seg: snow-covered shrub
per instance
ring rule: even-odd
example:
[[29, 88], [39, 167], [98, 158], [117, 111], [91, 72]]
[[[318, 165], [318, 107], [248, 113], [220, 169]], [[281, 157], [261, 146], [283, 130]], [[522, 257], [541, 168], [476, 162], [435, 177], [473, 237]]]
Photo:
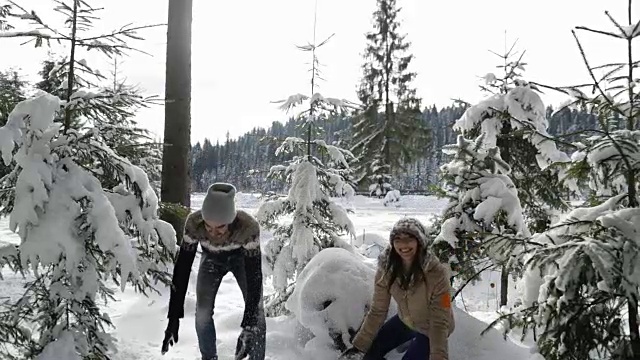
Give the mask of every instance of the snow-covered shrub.
[[380, 198], [384, 198], [393, 188], [391, 184], [392, 176], [390, 173], [390, 165], [384, 163], [383, 157], [378, 153], [371, 162], [367, 170], [373, 173], [368, 176], [370, 183], [369, 188], [369, 196]]
[[[19, 234], [21, 241], [14, 253], [0, 259], [0, 267], [8, 262], [21, 271], [32, 272], [34, 279], [27, 283], [24, 295], [16, 302], [3, 306], [0, 312], [0, 323], [20, 330], [1, 339], [26, 356], [36, 356], [50, 343], [64, 336], [73, 336], [76, 353], [83, 357], [106, 358], [114, 349], [113, 339], [106, 329], [111, 323], [107, 315], [100, 311], [97, 301], [112, 299], [114, 291], [108, 282], [113, 281], [123, 290], [127, 282], [145, 294], [155, 282], [170, 283], [170, 276], [166, 267], [171, 261], [175, 246], [175, 230], [157, 217], [158, 200], [144, 172], [108, 148], [99, 132], [91, 128], [81, 131], [64, 127], [61, 122], [54, 122], [55, 114], [64, 109], [62, 100], [43, 92], [35, 97], [19, 103], [12, 112], [6, 125], [0, 128], [0, 148], [5, 164], [14, 164], [12, 172], [0, 180], [2, 212], [10, 215], [10, 228]], [[105, 189], [97, 177], [110, 179], [113, 186]], [[9, 357], [12, 352], [5, 347], [2, 354]]]
[[57, 360], [61, 359], [68, 360], [82, 360], [82, 357], [78, 355], [75, 349], [75, 341], [73, 333], [66, 331], [60, 333], [57, 339], [46, 346], [43, 350], [34, 360]]
[[399, 202], [401, 198], [401, 194], [399, 190], [389, 190], [391, 191], [387, 192], [384, 198], [383, 202], [384, 206], [386, 206], [391, 203], [398, 202]]
[[349, 344], [353, 336], [359, 328], [369, 307], [373, 292], [375, 269], [364, 263], [362, 257], [345, 249], [337, 248], [323, 249], [312, 259], [298, 276], [295, 289], [287, 301], [286, 306], [296, 317], [300, 324], [311, 331], [315, 337], [314, 341], [316, 345], [322, 344], [335, 347], [340, 350], [345, 350], [345, 344]]

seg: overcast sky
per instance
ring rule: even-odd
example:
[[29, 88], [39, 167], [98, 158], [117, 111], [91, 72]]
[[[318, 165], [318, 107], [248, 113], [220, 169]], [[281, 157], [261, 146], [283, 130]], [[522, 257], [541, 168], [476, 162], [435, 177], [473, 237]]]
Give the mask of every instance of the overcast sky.
[[[571, 30], [579, 24], [612, 31], [613, 27], [603, 13], [607, 9], [625, 25], [627, 0], [547, 0], [525, 1], [503, 0], [397, 0], [402, 7], [403, 30], [408, 36], [415, 57], [411, 68], [419, 74], [415, 83], [424, 105], [447, 106], [453, 97], [473, 102], [483, 98], [478, 88], [479, 76], [494, 71], [499, 59], [487, 50], [503, 51], [506, 31], [508, 44], [518, 37], [520, 50], [526, 49], [525, 60], [528, 64], [526, 79], [553, 85], [572, 85], [589, 81]], [[257, 126], [267, 127], [274, 121], [287, 119], [270, 101], [282, 99], [293, 93], [310, 91], [308, 68], [309, 55], [296, 49], [295, 44], [304, 44], [312, 39], [314, 0], [246, 0], [224, 1], [194, 0], [192, 56], [192, 143], [208, 139], [223, 139], [228, 130], [233, 138]], [[361, 75], [362, 53], [365, 46], [365, 33], [371, 29], [371, 14], [375, 7], [375, 0], [318, 0], [317, 39], [321, 40], [335, 32], [334, 38], [318, 52], [326, 81], [320, 83], [319, 92], [326, 96], [357, 100], [355, 89]], [[139, 84], [148, 94], [163, 96], [166, 26], [140, 33], [148, 40], [134, 45], [153, 56], [133, 54], [124, 60], [123, 73], [133, 83]], [[167, 22], [168, 0], [89, 0], [96, 6], [104, 6], [102, 26], [105, 30], [132, 22], [139, 25]], [[0, 69], [15, 67], [33, 78], [47, 55], [47, 48], [34, 49], [29, 45], [19, 46], [20, 41], [0, 39]], [[605, 39], [601, 36], [585, 34], [581, 39], [594, 65], [619, 57], [625, 50], [624, 42]], [[158, 106], [139, 113], [139, 122], [161, 136], [163, 131], [164, 111]], [[49, 12], [53, 2], [42, 0], [19, 0], [20, 4], [56, 20]], [[557, 104], [564, 99], [555, 93], [543, 97], [546, 103]], [[640, 1], [635, 1], [634, 14], [640, 15]], [[52, 50], [61, 49], [54, 43]]]

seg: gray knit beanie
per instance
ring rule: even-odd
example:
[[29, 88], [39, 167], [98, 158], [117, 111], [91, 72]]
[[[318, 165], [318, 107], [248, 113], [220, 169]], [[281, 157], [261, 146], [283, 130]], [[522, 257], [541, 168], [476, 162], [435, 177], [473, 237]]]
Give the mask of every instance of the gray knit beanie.
[[210, 221], [219, 224], [229, 224], [233, 222], [236, 216], [235, 199], [236, 188], [232, 185], [227, 183], [213, 183], [208, 189], [201, 210], [202, 216], [205, 221]]

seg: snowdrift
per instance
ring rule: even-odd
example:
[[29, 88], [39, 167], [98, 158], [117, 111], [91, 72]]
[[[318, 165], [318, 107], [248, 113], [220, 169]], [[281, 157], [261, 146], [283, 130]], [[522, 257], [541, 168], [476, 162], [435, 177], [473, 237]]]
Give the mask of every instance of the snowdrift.
[[454, 314], [456, 321], [456, 327], [454, 332], [449, 339], [449, 359], [456, 359], [497, 360], [542, 360], [538, 357], [532, 357], [529, 348], [519, 345], [508, 339], [506, 341], [499, 331], [492, 329], [483, 336], [480, 334], [488, 325], [467, 313], [457, 308], [454, 308]]

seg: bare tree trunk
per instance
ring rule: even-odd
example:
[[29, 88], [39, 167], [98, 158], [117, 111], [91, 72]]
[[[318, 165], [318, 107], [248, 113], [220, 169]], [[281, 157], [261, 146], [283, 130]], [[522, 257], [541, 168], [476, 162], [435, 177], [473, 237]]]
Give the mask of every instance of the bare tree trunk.
[[[163, 203], [180, 204], [186, 207], [190, 207], [190, 153], [191, 145], [190, 140], [191, 120], [190, 116], [191, 90], [191, 37], [192, 15], [192, 0], [169, 0], [166, 63], [165, 98], [165, 121], [162, 172], [161, 199]], [[178, 235], [178, 242], [181, 243], [184, 223], [184, 219], [165, 213], [162, 218], [172, 224]]]
[[[69, 70], [67, 82], [67, 87], [66, 100], [70, 101], [75, 86], [74, 82], [75, 58], [76, 43], [77, 29], [78, 7], [78, 0], [74, 0], [73, 5], [73, 9], [71, 39], [69, 67]], [[72, 118], [71, 109], [67, 107], [65, 113], [64, 127], [63, 131], [65, 135], [71, 127], [72, 123]]]
[[500, 307], [505, 306], [507, 305], [508, 297], [509, 275], [507, 268], [503, 266], [502, 269], [501, 273], [501, 277], [500, 302]]
[[[503, 137], [498, 139], [496, 144], [500, 150], [502, 158], [507, 164], [511, 164], [515, 159], [512, 159], [510, 152], [510, 147], [511, 145], [508, 138], [505, 137], [513, 131], [508, 121], [503, 125], [502, 132]], [[500, 293], [500, 306], [506, 306], [508, 298], [509, 274], [509, 270], [507, 266], [507, 261], [501, 266]]]

